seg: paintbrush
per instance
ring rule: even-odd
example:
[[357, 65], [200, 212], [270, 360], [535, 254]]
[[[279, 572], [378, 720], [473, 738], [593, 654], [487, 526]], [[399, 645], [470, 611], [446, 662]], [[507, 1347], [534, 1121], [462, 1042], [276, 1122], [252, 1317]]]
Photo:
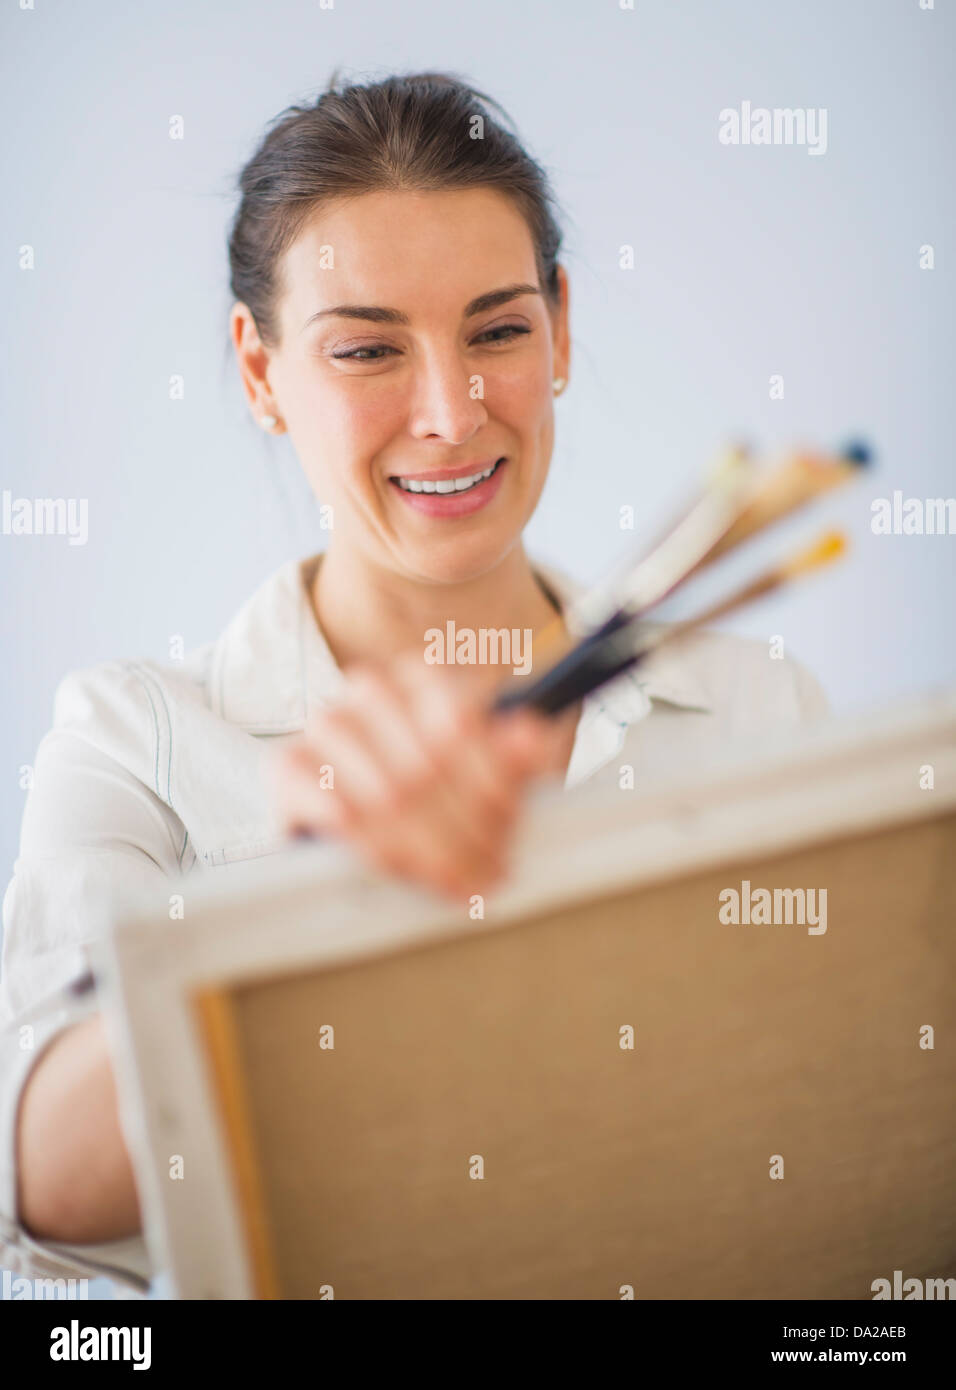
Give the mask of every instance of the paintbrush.
[[567, 650], [576, 638], [599, 629], [619, 608], [647, 606], [665, 595], [677, 578], [702, 559], [737, 520], [754, 497], [749, 453], [740, 446], [727, 451], [710, 471], [705, 486], [695, 502], [636, 564], [633, 556], [620, 563], [612, 573], [574, 601], [535, 637], [532, 650], [537, 661], [549, 650], [555, 660], [559, 650]]
[[[747, 450], [739, 446], [729, 451], [718, 463], [698, 499], [675, 526], [636, 564], [632, 557], [606, 579], [571, 603], [565, 613], [540, 632], [533, 645], [533, 656], [539, 663], [543, 654], [553, 663], [572, 647], [575, 638], [585, 637], [591, 647], [664, 599], [704, 567], [743, 542], [827, 492], [858, 476], [859, 469], [870, 462], [871, 452], [865, 444], [854, 441], [837, 456], [802, 452], [788, 456], [777, 469], [756, 473]], [[518, 687], [508, 695], [509, 705], [521, 703]]]
[[781, 467], [762, 480], [757, 480], [751, 497], [739, 516], [694, 568], [688, 571], [685, 577], [722, 556], [739, 544], [825, 493], [857, 477], [859, 469], [871, 463], [871, 451], [864, 443], [856, 442], [847, 445], [838, 457], [802, 452], [790, 456]]
[[631, 561], [608, 580], [572, 603], [566, 616], [569, 630], [582, 633], [611, 618], [615, 610], [627, 608], [632, 615], [658, 603], [699, 570], [743, 542], [827, 492], [857, 477], [859, 469], [870, 461], [870, 450], [862, 443], [852, 443], [838, 455], [799, 453], [788, 456], [778, 468], [760, 473], [749, 467], [749, 456], [738, 448], [722, 461], [702, 495], [681, 522], [636, 564]]
[[734, 449], [724, 455], [713, 469], [698, 499], [637, 564], [632, 557], [598, 585], [572, 603], [565, 616], [569, 631], [583, 633], [611, 617], [617, 609], [626, 607], [635, 613], [661, 601], [688, 572], [705, 558], [753, 504], [755, 485], [751, 456], [741, 449]]
[[546, 714], [556, 714], [636, 665], [653, 650], [782, 587], [798, 577], [822, 569], [844, 553], [847, 543], [842, 533], [830, 531], [810, 545], [691, 619], [665, 625], [650, 624], [639, 615], [623, 608], [587, 636], [564, 657], [530, 685], [508, 687], [497, 695], [493, 708], [502, 711], [526, 705]]

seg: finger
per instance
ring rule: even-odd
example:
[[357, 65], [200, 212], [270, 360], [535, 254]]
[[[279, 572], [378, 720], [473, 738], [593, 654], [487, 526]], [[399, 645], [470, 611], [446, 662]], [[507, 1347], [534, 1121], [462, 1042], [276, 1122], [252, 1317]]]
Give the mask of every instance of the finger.
[[488, 719], [473, 693], [431, 668], [406, 662], [396, 666], [395, 677], [403, 692], [410, 716], [416, 720], [423, 740], [430, 746], [433, 756], [447, 775], [438, 793], [443, 817], [450, 817], [465, 842], [474, 842], [482, 851], [498, 858], [517, 810], [516, 788], [490, 746]]
[[459, 901], [462, 895], [462, 878], [458, 876], [453, 862], [414, 819], [389, 822], [369, 813], [367, 805], [353, 805], [341, 794], [328, 790], [326, 774], [329, 765], [322, 762], [318, 753], [303, 740], [284, 749], [276, 761], [276, 780], [283, 827], [288, 834], [318, 833], [344, 837], [358, 858], [371, 868], [417, 885], [425, 884]]
[[517, 807], [516, 789], [511, 780], [505, 776], [493, 744], [490, 719], [478, 688], [467, 689], [449, 680], [442, 684], [410, 666], [397, 671], [398, 679], [403, 682], [406, 698], [417, 702], [419, 722], [426, 738], [433, 739], [440, 757], [451, 759], [473, 787], [487, 815], [498, 819], [513, 816]]
[[331, 766], [337, 793], [348, 801], [356, 810], [384, 798], [389, 790], [387, 773], [375, 745], [370, 743], [368, 732], [369, 720], [362, 710], [352, 703], [342, 703], [314, 713], [305, 730], [306, 741], [320, 761]]
[[354, 715], [361, 723], [367, 743], [383, 771], [384, 777], [395, 792], [412, 791], [437, 776], [441, 768], [428, 742], [422, 739], [403, 689], [382, 670], [366, 666], [351, 668], [350, 679]]
[[[439, 722], [455, 745], [451, 753], [429, 725], [428, 710], [420, 720], [416, 707], [422, 689], [430, 686], [432, 673], [419, 680], [422, 662], [405, 662], [405, 679], [371, 668], [354, 669], [350, 678], [355, 696], [354, 715], [362, 721], [367, 747], [383, 769], [386, 791], [362, 807], [375, 834], [377, 860], [405, 876], [419, 874], [438, 884], [480, 877], [484, 883], [499, 869], [500, 824], [493, 832], [483, 807], [475, 804], [475, 793], [463, 779], [462, 762], [470, 757], [471, 738], [467, 732], [468, 721], [455, 722], [454, 713], [442, 705]], [[498, 796], [499, 823], [507, 806]]]
[[549, 775], [565, 775], [568, 763], [568, 740], [571, 735], [571, 716], [550, 717], [529, 709], [518, 709], [496, 716], [496, 739], [499, 750], [516, 777], [523, 780]]
[[345, 797], [335, 791], [334, 784], [330, 785], [330, 767], [305, 740], [298, 740], [280, 751], [273, 764], [273, 798], [280, 824], [284, 832], [290, 835], [315, 832], [338, 834], [347, 833], [355, 821], [355, 813]]
[[[499, 828], [494, 836], [484, 824], [453, 760], [438, 758], [435, 743], [424, 737], [415, 715], [416, 696], [381, 669], [350, 667], [350, 719], [366, 753], [381, 771], [382, 785], [360, 800], [348, 789], [360, 825], [366, 860], [404, 877], [416, 877], [446, 888], [453, 882], [486, 883], [501, 871], [498, 852]], [[420, 657], [414, 664], [421, 669]]]

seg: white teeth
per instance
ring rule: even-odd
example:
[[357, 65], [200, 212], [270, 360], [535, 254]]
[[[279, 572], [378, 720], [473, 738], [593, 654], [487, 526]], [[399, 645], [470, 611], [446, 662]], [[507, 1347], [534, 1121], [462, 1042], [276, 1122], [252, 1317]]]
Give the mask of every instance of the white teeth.
[[438, 482], [397, 478], [398, 485], [404, 490], [416, 493], [432, 493], [447, 494], [467, 490], [490, 476], [495, 470], [497, 463], [483, 471], [463, 478], [437, 481]]

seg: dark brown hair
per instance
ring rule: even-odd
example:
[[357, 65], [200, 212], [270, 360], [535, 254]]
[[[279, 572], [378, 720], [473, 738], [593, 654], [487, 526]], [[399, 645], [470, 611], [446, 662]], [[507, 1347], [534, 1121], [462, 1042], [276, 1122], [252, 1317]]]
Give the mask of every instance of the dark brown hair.
[[243, 168], [239, 177], [240, 201], [229, 235], [230, 285], [234, 298], [248, 305], [264, 345], [275, 348], [279, 339], [276, 308], [281, 291], [279, 261], [316, 207], [327, 199], [386, 189], [429, 190], [491, 186], [512, 198], [526, 221], [534, 243], [540, 286], [555, 307], [560, 302], [556, 263], [562, 235], [555, 213], [556, 202], [543, 168], [526, 153], [518, 138], [493, 118], [492, 106], [510, 123], [501, 105], [451, 73], [429, 72], [392, 76], [372, 83], [337, 86], [338, 72], [312, 106], [293, 105], [272, 121], [257, 151]]

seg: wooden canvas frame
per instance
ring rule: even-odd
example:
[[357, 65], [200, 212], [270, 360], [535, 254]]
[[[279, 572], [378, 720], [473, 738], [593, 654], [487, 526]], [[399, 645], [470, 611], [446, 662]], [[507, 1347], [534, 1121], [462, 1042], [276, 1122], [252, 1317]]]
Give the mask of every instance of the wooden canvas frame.
[[[756, 864], [818, 845], [839, 865], [839, 845], [883, 834], [875, 852], [883, 863], [908, 827], [950, 824], [956, 801], [956, 697], [946, 693], [864, 718], [836, 720], [758, 755], [733, 750], [705, 771], [690, 769], [632, 793], [605, 786], [540, 796], [522, 834], [513, 882], [486, 906], [484, 920], [363, 872], [346, 853], [328, 848], [301, 848], [231, 870], [228, 883], [183, 881], [187, 915], [181, 922], [146, 917], [124, 922], [101, 944], [100, 962], [113, 1006], [108, 1012], [127, 1132], [145, 1209], [147, 1237], [156, 1266], [167, 1269], [180, 1296], [193, 1298], [322, 1297], [328, 1282], [319, 1269], [311, 1292], [286, 1293], [276, 1261], [238, 1040], [237, 1002], [243, 990], [316, 972], [352, 971], [358, 994], [386, 964], [423, 971], [438, 949], [463, 951], [500, 933], [530, 931], [573, 908], [583, 912], [629, 892], [677, 892], [682, 883], [725, 866]], [[356, 1271], [370, 1269], [374, 1251], [348, 1273], [353, 1284], [334, 1296], [439, 1297], [488, 1297], [617, 1297], [628, 1282], [624, 1259], [619, 1283], [589, 1284], [587, 1262], [564, 1279], [531, 1269], [494, 1287], [421, 1267], [418, 1288], [392, 1273], [380, 1285]], [[659, 1277], [635, 1296], [721, 1296], [714, 1278], [692, 1269], [681, 1284], [680, 1252], [662, 1244], [655, 1256]], [[848, 1290], [822, 1266], [803, 1293], [788, 1284], [754, 1293], [742, 1266], [728, 1254], [726, 1296], [867, 1297]], [[939, 1257], [952, 1233], [947, 1225], [940, 1247], [924, 1240], [922, 1258]], [[934, 790], [921, 788], [919, 768], [933, 765]], [[940, 1120], [946, 1145], [956, 1143], [951, 1116]], [[178, 1154], [185, 1177], [171, 1181], [168, 1164]], [[916, 1269], [912, 1273], [950, 1275], [954, 1270]], [[932, 1060], [952, 1073], [948, 1056]], [[747, 1197], [752, 1212], [765, 1198]], [[582, 959], [593, 938], [581, 937]]]

